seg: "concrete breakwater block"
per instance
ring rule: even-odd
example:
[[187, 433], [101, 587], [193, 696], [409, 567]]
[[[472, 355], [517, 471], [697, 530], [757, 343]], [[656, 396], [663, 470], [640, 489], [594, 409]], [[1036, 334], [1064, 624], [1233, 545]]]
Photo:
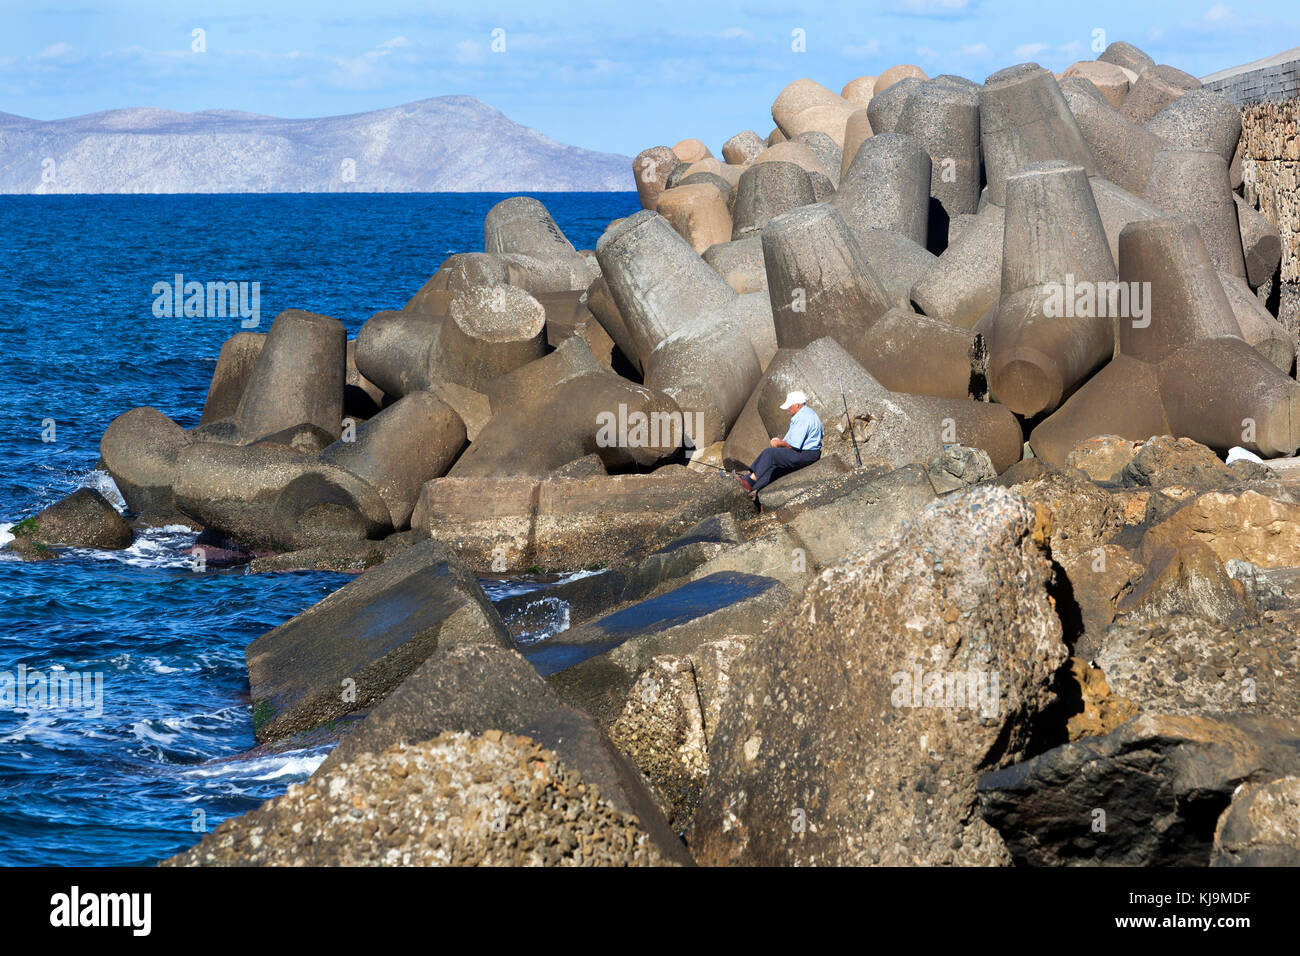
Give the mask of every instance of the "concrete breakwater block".
[[563, 700], [591, 714], [604, 726], [614, 723], [637, 674], [657, 655], [687, 653], [707, 641], [737, 633], [757, 633], [792, 604], [795, 596], [776, 579], [735, 572], [718, 572], [657, 596], [612, 612], [529, 647], [523, 652]]
[[812, 204], [815, 200], [812, 183], [806, 171], [794, 163], [778, 161], [755, 163], [743, 173], [738, 186], [733, 216], [732, 241], [738, 241], [759, 234], [771, 219], [796, 208]]
[[180, 426], [151, 406], [126, 411], [111, 422], [101, 439], [100, 454], [104, 469], [109, 473], [122, 495], [128, 510], [157, 524], [166, 524], [179, 517], [174, 495], [179, 455], [194, 440]]
[[1199, 80], [1182, 71], [1167, 65], [1154, 65], [1142, 71], [1121, 105], [1121, 112], [1135, 123], [1145, 124], [1188, 91], [1201, 89], [1202, 85]]
[[762, 232], [762, 244], [777, 344], [780, 348], [801, 348], [827, 334], [842, 343], [858, 342], [867, 326], [891, 307], [891, 300], [838, 209], [832, 204], [813, 204], [775, 217]]
[[827, 134], [838, 146], [843, 147], [845, 123], [856, 106], [836, 93], [810, 79], [800, 79], [789, 84], [778, 95], [771, 108], [772, 118], [787, 140], [794, 139], [805, 132], [818, 131]]
[[1140, 197], [1145, 191], [1152, 161], [1157, 151], [1168, 145], [1160, 136], [1132, 121], [1107, 101], [1090, 94], [1087, 83], [1072, 82], [1068, 79], [1060, 84], [1060, 88], [1078, 127], [1095, 160], [1098, 174]]
[[523, 571], [531, 567], [580, 568], [626, 556], [645, 554], [705, 518], [728, 511], [738, 518], [753, 513], [754, 505], [734, 481], [719, 475], [702, 475], [683, 469], [670, 473], [601, 476], [593, 478], [440, 478], [425, 484], [412, 517], [412, 528], [445, 542], [476, 571]]
[[200, 420], [200, 425], [234, 418], [252, 372], [267, 336], [261, 333], [241, 332], [226, 340], [221, 349], [209, 388]]
[[538, 301], [522, 289], [503, 284], [478, 287], [453, 299], [448, 318], [443, 322], [440, 335], [427, 360], [433, 380], [444, 379], [480, 392], [494, 380], [542, 356], [546, 352], [545, 310]]
[[674, 401], [691, 425], [689, 437], [693, 447], [700, 448], [723, 440], [740, 413], [762, 373], [760, 360], [750, 338], [750, 331], [734, 316], [706, 315], [670, 334], [658, 344], [648, 358], [644, 380], [647, 388], [661, 391]]
[[1096, 171], [1095, 159], [1053, 75], [1036, 64], [1026, 63], [1000, 70], [989, 76], [980, 91], [980, 134], [990, 201], [1000, 206], [1005, 202], [1006, 179], [1027, 164], [1056, 160], [1080, 165], [1089, 176]]
[[1246, 273], [1237, 208], [1229, 182], [1228, 163], [1220, 155], [1206, 150], [1162, 149], [1154, 156], [1144, 199], [1170, 214], [1180, 216], [1197, 225], [1217, 270], [1245, 278]]
[[990, 204], [972, 220], [914, 283], [909, 296], [924, 314], [962, 328], [971, 329], [997, 301], [1001, 290], [1002, 254], [1005, 212], [1002, 207]]
[[980, 113], [978, 88], [927, 80], [909, 94], [895, 126], [894, 132], [912, 137], [926, 149], [931, 161], [930, 197], [935, 201], [930, 210], [930, 250], [940, 252], [947, 244], [947, 224], [953, 217], [977, 211], [981, 180]]
[[896, 133], [878, 133], [863, 143], [857, 152], [832, 201], [850, 227], [856, 230], [871, 227], [887, 229], [902, 234], [924, 248], [927, 242], [932, 171], [930, 156], [916, 139]]
[[1023, 439], [1016, 417], [1004, 406], [989, 403], [892, 392], [885, 388], [833, 338], [822, 337], [798, 352], [781, 352], [774, 358], [761, 384], [756, 409], [767, 434], [782, 435], [788, 426], [789, 415], [778, 407], [788, 392], [797, 388], [806, 393], [809, 406], [821, 417], [827, 440], [822, 452], [852, 456], [843, 406], [847, 403], [862, 457], [886, 461], [893, 467], [932, 460], [946, 444], [957, 443], [986, 450], [1000, 471], [1020, 458]]
[[1098, 309], [1076, 309], [1070, 286], [1095, 290], [1098, 283], [1116, 282], [1116, 270], [1084, 168], [1055, 161], [1032, 164], [1007, 178], [1001, 297], [996, 308], [975, 328], [986, 334], [989, 350], [989, 385], [994, 398], [1026, 418], [1055, 409], [1069, 394], [1113, 355], [1115, 323]]
[[1112, 299], [1126, 298], [1133, 290], [1147, 298], [1140, 316], [1132, 303], [1115, 302], [1117, 315], [1119, 352], [1154, 363], [1186, 343], [1200, 339], [1238, 335], [1240, 331], [1230, 305], [1219, 282], [1198, 229], [1187, 221], [1165, 218], [1130, 223], [1120, 235], [1119, 286], [1108, 291]]
[[669, 147], [657, 146], [642, 151], [633, 159], [633, 173], [640, 203], [643, 209], [655, 210], [659, 196], [667, 187], [668, 177], [677, 166], [681, 165], [681, 161]]
[[697, 253], [702, 253], [714, 244], [729, 241], [732, 233], [732, 221], [727, 201], [730, 190], [723, 194], [711, 183], [684, 184], [669, 189], [660, 195], [656, 210], [691, 246]]
[[575, 376], [498, 412], [484, 425], [467, 451], [457, 461], [449, 474], [461, 477], [528, 475], [538, 478], [583, 456], [597, 454], [608, 468], [653, 465], [677, 453], [698, 422], [685, 418], [676, 403], [661, 391], [637, 385], [603, 368], [600, 372]]
[[468, 569], [440, 542], [426, 541], [370, 570], [294, 618], [253, 641], [246, 650], [256, 738], [260, 743], [280, 739], [365, 709], [385, 697], [437, 649], [466, 644], [493, 645], [508, 649], [512, 646], [503, 622]]
[[176, 508], [212, 534], [232, 540], [250, 548], [289, 551], [340, 540], [362, 540], [382, 537], [394, 530], [389, 506], [374, 487], [350, 471], [285, 446], [272, 444], [236, 445], [198, 442], [187, 445], [177, 456], [174, 489]]
[[1065, 69], [1064, 78], [1079, 77], [1088, 82], [1114, 107], [1119, 108], [1129, 89], [1128, 73], [1120, 66], [1100, 60], [1094, 61], [1079, 61]]
[[420, 490], [427, 481], [445, 474], [468, 443], [465, 425], [458, 413], [430, 391], [411, 393], [356, 427], [354, 435], [346, 436], [324, 450], [319, 457], [322, 462], [344, 469], [361, 478], [379, 493], [388, 507], [393, 529], [400, 530], [406, 528]]
[[362, 327], [356, 339], [355, 358], [358, 371], [386, 394], [395, 398], [430, 387], [435, 377], [430, 362], [445, 322], [445, 317], [402, 311], [381, 311], [370, 318]]
[[335, 440], [341, 433], [346, 361], [346, 329], [337, 319], [299, 310], [289, 310], [277, 316], [250, 373], [235, 416], [241, 439], [252, 441], [301, 425], [312, 425]]
[[604, 278], [626, 328], [638, 364], [642, 369], [655, 347], [670, 334], [710, 311], [727, 311], [737, 294], [660, 215], [642, 210], [606, 232], [598, 241], [596, 253]]

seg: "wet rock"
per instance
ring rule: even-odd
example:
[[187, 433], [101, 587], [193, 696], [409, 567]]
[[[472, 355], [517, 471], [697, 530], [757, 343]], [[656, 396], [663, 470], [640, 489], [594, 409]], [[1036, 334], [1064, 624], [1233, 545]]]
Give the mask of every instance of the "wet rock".
[[982, 768], [1006, 764], [1024, 752], [1034, 718], [1052, 702], [1051, 677], [1067, 658], [1058, 623], [1045, 591], [1050, 569], [1033, 538], [1034, 511], [1022, 498], [992, 486], [947, 497], [857, 557], [825, 571], [809, 588], [795, 616], [761, 636], [732, 670], [734, 693], [727, 698], [710, 753], [710, 773], [689, 843], [696, 859], [705, 864], [1003, 864], [1010, 859], [995, 834], [975, 815], [976, 775]]
[[370, 707], [389, 693], [438, 648], [464, 644], [483, 644], [512, 647], [506, 629], [472, 574], [443, 544], [429, 540], [370, 570], [289, 621], [254, 640], [246, 649], [255, 733], [260, 743], [281, 738]]
[[605, 728], [616, 720], [639, 672], [656, 656], [689, 653], [706, 642], [731, 634], [761, 632], [768, 622], [785, 613], [796, 598], [775, 579], [730, 572], [721, 572], [685, 584], [651, 599], [631, 604], [525, 649], [525, 654], [566, 702], [592, 715]]
[[30, 545], [37, 545], [116, 550], [131, 546], [134, 536], [127, 523], [103, 495], [91, 488], [81, 488], [47, 507], [32, 518], [15, 524], [12, 531], [16, 538], [24, 539], [20, 547], [29, 551], [34, 550]]

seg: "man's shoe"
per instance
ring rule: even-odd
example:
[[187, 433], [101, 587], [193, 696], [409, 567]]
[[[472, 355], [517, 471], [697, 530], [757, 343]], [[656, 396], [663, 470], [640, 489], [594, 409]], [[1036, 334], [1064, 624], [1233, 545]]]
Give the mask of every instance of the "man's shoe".
[[755, 489], [755, 483], [750, 480], [745, 476], [737, 472], [732, 474], [736, 479], [747, 492], [752, 494]]

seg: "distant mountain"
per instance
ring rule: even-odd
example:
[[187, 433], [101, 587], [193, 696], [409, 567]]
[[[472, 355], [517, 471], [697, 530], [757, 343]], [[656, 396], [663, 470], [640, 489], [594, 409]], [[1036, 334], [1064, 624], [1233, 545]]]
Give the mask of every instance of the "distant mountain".
[[212, 193], [285, 192], [599, 191], [635, 189], [630, 157], [570, 147], [514, 122], [495, 109], [471, 96], [445, 96], [371, 112], [311, 119], [286, 119], [228, 110], [183, 113], [149, 108], [123, 109], [46, 122], [0, 112], [0, 193]]

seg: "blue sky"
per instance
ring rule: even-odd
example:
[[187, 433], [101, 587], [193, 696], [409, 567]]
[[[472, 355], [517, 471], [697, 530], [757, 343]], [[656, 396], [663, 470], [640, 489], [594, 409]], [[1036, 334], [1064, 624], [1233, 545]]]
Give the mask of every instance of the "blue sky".
[[[645, 0], [592, 2], [420, 3], [409, 0], [274, 0], [123, 2], [0, 0], [0, 111], [48, 120], [120, 107], [151, 106], [186, 111], [221, 108], [288, 116], [316, 116], [363, 111], [446, 94], [472, 94], [558, 140], [594, 149], [632, 154], [647, 146], [699, 136], [717, 151], [725, 138], [747, 127], [768, 134], [771, 101], [788, 81], [807, 75], [837, 90], [850, 79], [902, 62], [917, 63], [930, 73], [957, 73], [979, 81], [1002, 66], [1031, 59], [1058, 71], [1078, 59], [1092, 58], [1093, 31], [1138, 44], [1157, 59], [1199, 76], [1300, 45], [1300, 5], [1290, 0], [1259, 2], [1105, 0], [1069, 5], [1049, 0], [864, 0], [815, 4], [770, 0], [686, 4]], [[203, 29], [205, 52], [194, 52], [193, 30]], [[795, 31], [803, 31], [805, 51], [793, 50]], [[504, 40], [504, 51], [492, 51], [494, 33]]]

